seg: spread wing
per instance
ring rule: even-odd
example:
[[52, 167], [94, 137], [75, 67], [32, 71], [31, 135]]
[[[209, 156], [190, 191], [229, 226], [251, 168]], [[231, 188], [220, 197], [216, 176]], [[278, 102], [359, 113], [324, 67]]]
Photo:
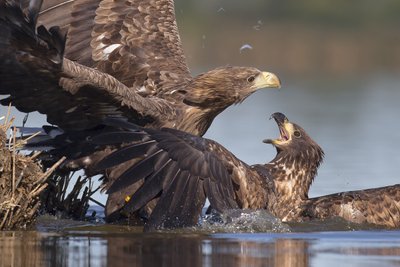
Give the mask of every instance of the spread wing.
[[14, 2], [2, 1], [0, 5], [0, 63], [0, 95], [9, 95], [9, 97], [1, 100], [2, 105], [11, 103], [23, 112], [38, 111], [47, 115], [48, 122], [56, 124], [62, 128], [86, 129], [98, 125], [106, 116], [125, 117], [139, 123], [151, 120], [166, 119], [166, 116], [175, 116], [174, 109], [166, 101], [156, 98], [144, 98], [111, 76], [106, 74], [63, 58], [65, 38], [60, 32], [58, 28], [53, 27], [48, 30], [42, 26], [36, 28], [37, 12], [40, 8], [40, 1], [31, 1], [28, 10], [24, 13], [18, 3]]
[[191, 79], [184, 55], [175, 19], [174, 4], [172, 0], [132, 0], [124, 1], [102, 0], [49, 0], [45, 2], [46, 8], [42, 10], [39, 20], [46, 25], [58, 25], [59, 20], [64, 27], [69, 27], [66, 48], [66, 57], [87, 66], [94, 67], [113, 76], [126, 85], [140, 90], [146, 94], [162, 94], [183, 84]]
[[[105, 134], [95, 137], [93, 141], [98, 144], [109, 144], [111, 140], [118, 140], [114, 142], [134, 142], [114, 152], [100, 162], [97, 167], [102, 170], [119, 165], [128, 164], [124, 167], [125, 171], [118, 177], [108, 190], [108, 193], [118, 192], [144, 179], [144, 185], [136, 192], [127, 192], [131, 199], [124, 208], [125, 212], [130, 213], [140, 209], [156, 197], [160, 197], [158, 202], [150, 217], [147, 227], [152, 229], [162, 227], [177, 227], [188, 226], [196, 224], [207, 196], [209, 199], [212, 207], [220, 212], [230, 208], [237, 208], [242, 204], [237, 192], [242, 185], [237, 177], [247, 180], [246, 177], [238, 175], [242, 168], [248, 167], [216, 142], [176, 130], [165, 128], [161, 130], [144, 129], [130, 126], [130, 131], [123, 131]], [[134, 158], [139, 158], [136, 162], [128, 161]], [[241, 173], [245, 176], [249, 173]]]
[[307, 217], [312, 217], [321, 219], [338, 216], [355, 223], [366, 223], [385, 226], [388, 227], [400, 227], [400, 185], [394, 185], [385, 187], [363, 190], [344, 192], [310, 199], [307, 203], [303, 215]]

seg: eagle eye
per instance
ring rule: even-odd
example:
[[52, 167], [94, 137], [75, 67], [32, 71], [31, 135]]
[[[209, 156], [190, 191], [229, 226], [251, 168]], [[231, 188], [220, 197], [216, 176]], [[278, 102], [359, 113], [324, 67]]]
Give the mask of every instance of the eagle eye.
[[255, 77], [253, 76], [251, 76], [247, 78], [247, 81], [250, 83], [254, 81], [255, 79]]
[[177, 90], [177, 92], [184, 95], [188, 93], [187, 92], [186, 90]]
[[293, 135], [298, 138], [302, 136], [301, 135], [300, 131], [296, 130], [297, 131], [294, 131]]

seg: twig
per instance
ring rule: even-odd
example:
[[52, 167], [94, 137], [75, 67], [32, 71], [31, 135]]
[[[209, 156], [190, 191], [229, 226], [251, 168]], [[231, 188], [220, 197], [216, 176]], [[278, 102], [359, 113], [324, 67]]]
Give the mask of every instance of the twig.
[[16, 152], [15, 148], [16, 136], [16, 130], [14, 127], [13, 134], [13, 141], [12, 158], [12, 192], [12, 199], [14, 199], [15, 188], [15, 184], [16, 166]]
[[105, 208], [105, 205], [96, 200], [91, 197], [89, 197], [89, 200], [102, 207]]
[[35, 152], [31, 157], [30, 155], [30, 160], [33, 160], [37, 158], [42, 152], [43, 151], [39, 151]]
[[3, 219], [0, 225], [0, 229], [3, 229], [3, 227], [5, 224], [7, 218], [10, 211], [10, 209], [7, 209], [6, 212], [6, 214], [5, 214]]
[[50, 168], [43, 174], [39, 177], [39, 179], [34, 182], [34, 185], [36, 185], [36, 184], [41, 182], [47, 178], [62, 162], [67, 158], [65, 157], [63, 157], [59, 160]]
[[[37, 132], [31, 135], [25, 139], [21, 140], [19, 140], [19, 142], [13, 145], [19, 147], [24, 145], [28, 143], [28, 141], [40, 134], [41, 134], [40, 130], [39, 132]], [[16, 127], [13, 128], [16, 129]]]
[[48, 185], [49, 184], [44, 184], [40, 186], [38, 186], [29, 194], [31, 198], [35, 197], [41, 193]]

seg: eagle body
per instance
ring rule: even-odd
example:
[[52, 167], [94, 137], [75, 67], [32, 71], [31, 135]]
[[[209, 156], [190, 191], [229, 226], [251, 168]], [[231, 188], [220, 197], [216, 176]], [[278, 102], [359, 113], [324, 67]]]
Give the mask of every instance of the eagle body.
[[[0, 95], [6, 95], [0, 102], [4, 105], [12, 104], [22, 112], [37, 111], [46, 115], [48, 122], [60, 128], [68, 136], [80, 136], [75, 140], [70, 138], [67, 144], [52, 142], [59, 154], [63, 149], [67, 151], [82, 139], [110, 130], [110, 126], [103, 125], [103, 121], [110, 117], [117, 118], [151, 128], [169, 127], [200, 136], [206, 132], [215, 117], [229, 106], [239, 103], [258, 89], [268, 87], [281, 87], [277, 76], [268, 72], [262, 72], [255, 68], [229, 66], [217, 68], [192, 78], [185, 59], [175, 17], [173, 0], [134, 0], [122, 1], [100, 0], [45, 0], [42, 6], [42, 0], [0, 0]], [[95, 174], [93, 166], [116, 148], [108, 146], [98, 150], [89, 149], [81, 158], [68, 159], [64, 167], [76, 169], [84, 168], [89, 176]], [[125, 202], [118, 193], [109, 196], [106, 211], [107, 215], [119, 209]], [[126, 167], [117, 166], [104, 173], [107, 189]], [[134, 192], [135, 188], [126, 188], [122, 195]]]
[[[135, 141], [125, 150], [118, 150], [104, 159], [96, 166], [100, 169], [106, 169], [135, 158], [137, 162], [132, 162], [125, 172], [120, 175], [109, 189], [110, 193], [117, 192], [140, 179], [144, 181], [135, 194], [128, 196], [123, 212], [129, 213], [146, 208], [145, 213], [148, 219], [145, 229], [150, 230], [162, 228], [172, 228], [196, 225], [206, 198], [210, 200], [211, 207], [219, 212], [229, 209], [264, 209], [285, 222], [299, 222], [340, 217], [353, 223], [367, 223], [390, 228], [399, 227], [400, 206], [400, 185], [364, 190], [345, 192], [314, 198], [308, 198], [308, 192], [325, 154], [318, 144], [298, 125], [290, 122], [282, 113], [274, 113], [272, 116], [278, 124], [280, 135], [278, 139], [267, 139], [263, 142], [271, 144], [277, 149], [277, 155], [269, 163], [250, 166], [237, 158], [217, 142], [172, 129], [148, 129], [129, 124], [124, 126], [124, 131], [105, 134], [95, 137], [91, 142], [101, 145], [106, 143], [116, 135], [122, 135], [128, 140]], [[148, 207], [145, 206], [155, 198], [159, 198], [158, 202]]]

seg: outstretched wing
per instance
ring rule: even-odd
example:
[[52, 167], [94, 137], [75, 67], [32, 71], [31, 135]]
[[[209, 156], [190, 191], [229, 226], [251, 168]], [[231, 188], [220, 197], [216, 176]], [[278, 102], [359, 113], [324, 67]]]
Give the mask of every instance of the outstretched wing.
[[349, 221], [357, 223], [366, 223], [395, 228], [395, 227], [400, 227], [400, 185], [394, 185], [385, 187], [363, 190], [345, 192], [324, 196], [313, 198], [308, 201], [305, 207], [303, 216], [323, 219], [331, 217], [342, 217]]
[[[242, 200], [238, 198], [238, 191], [243, 189], [240, 179], [247, 180], [248, 173], [241, 171], [249, 167], [216, 142], [173, 129], [166, 129], [158, 130], [137, 128], [136, 126], [128, 126], [130, 130], [104, 134], [94, 138], [93, 142], [100, 144], [109, 144], [111, 140], [115, 140], [132, 143], [117, 150], [104, 159], [96, 166], [100, 169], [107, 169], [119, 165], [129, 165], [124, 167], [125, 171], [118, 177], [108, 190], [108, 193], [118, 192], [137, 182], [144, 180], [143, 186], [136, 192], [125, 192], [131, 199], [124, 208], [125, 212], [129, 213], [137, 211], [159, 195], [159, 200], [150, 217], [147, 229], [152, 229], [162, 227], [166, 228], [188, 226], [196, 224], [207, 196], [209, 199], [212, 207], [220, 212], [230, 208], [238, 208]], [[131, 163], [133, 158], [137, 157], [138, 161]]]
[[40, 8], [41, 1], [31, 1], [28, 9], [24, 12], [17, 2], [1, 1], [0, 6], [0, 94], [10, 96], [1, 100], [2, 105], [11, 103], [23, 112], [38, 111], [47, 115], [48, 122], [56, 124], [62, 128], [86, 129], [98, 125], [101, 120], [108, 116], [122, 116], [139, 123], [150, 120], [163, 119], [169, 115], [174, 116], [173, 108], [164, 100], [155, 98], [144, 98], [109, 75], [100, 72], [63, 58], [65, 38], [55, 26], [48, 30], [42, 26], [36, 27], [37, 12]]
[[63, 25], [68, 24], [68, 32], [66, 50], [66, 57], [87, 66], [94, 67], [113, 76], [126, 85], [140, 90], [144, 93], [155, 95], [164, 93], [181, 86], [191, 79], [184, 55], [175, 19], [174, 4], [172, 0], [132, 0], [124, 1], [102, 0], [48, 0], [47, 5], [38, 19], [46, 25], [55, 25], [58, 17]]

